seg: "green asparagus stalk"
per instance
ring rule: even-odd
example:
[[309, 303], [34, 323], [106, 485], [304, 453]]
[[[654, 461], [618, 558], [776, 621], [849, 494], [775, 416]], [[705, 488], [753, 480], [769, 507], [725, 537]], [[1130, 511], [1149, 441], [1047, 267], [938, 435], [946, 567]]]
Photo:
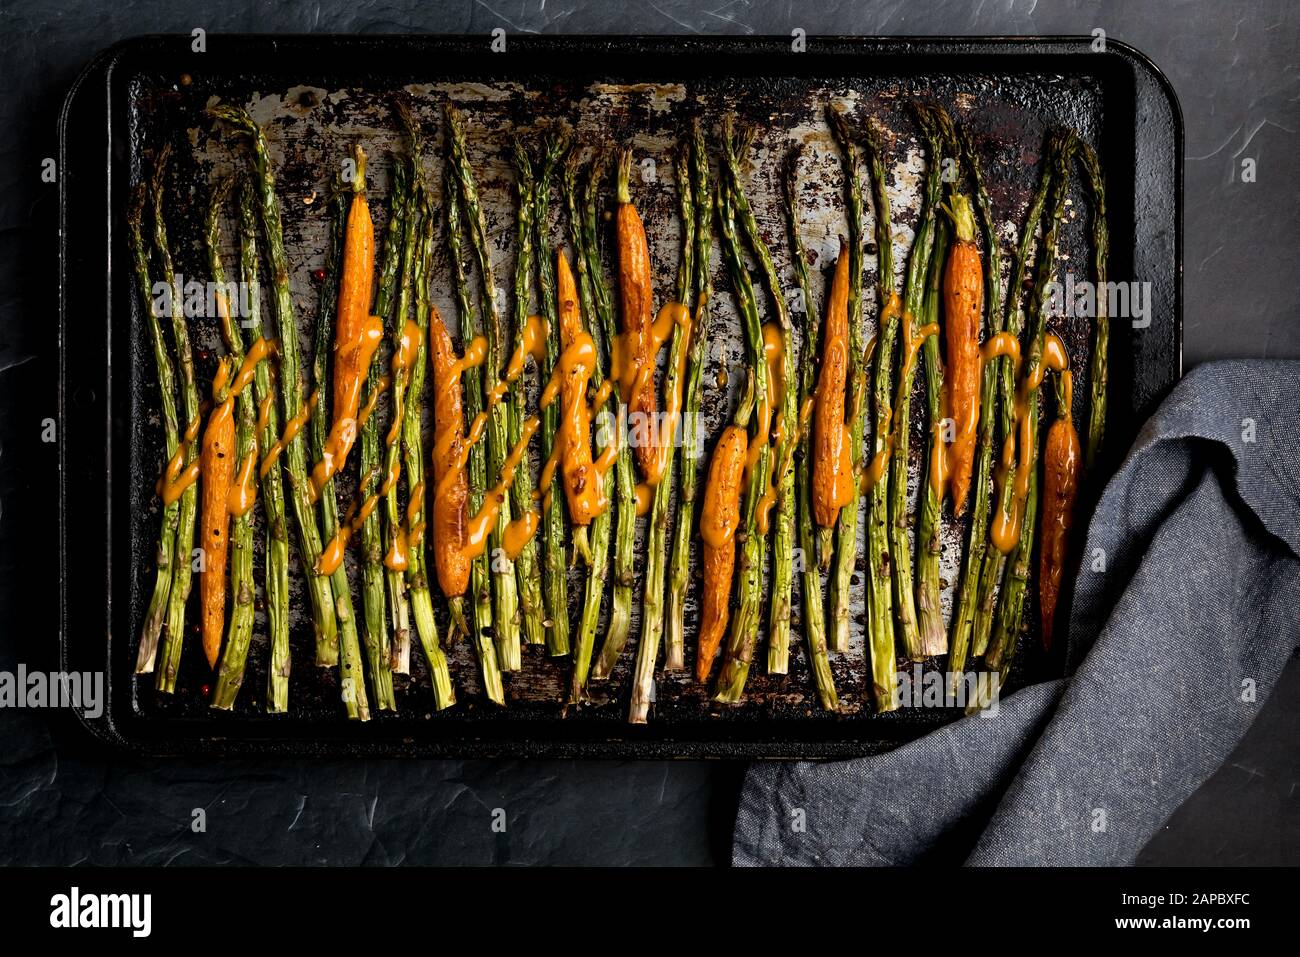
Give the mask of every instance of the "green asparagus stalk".
[[[1015, 639], [1019, 634], [1023, 625], [1024, 597], [1030, 573], [1033, 535], [1030, 531], [1031, 547], [1022, 549], [1018, 543], [1008, 566], [1004, 591], [999, 607], [998, 630], [1010, 640], [1005, 654], [1000, 653], [996, 662], [986, 657], [986, 663], [991, 671], [996, 673], [996, 679], [990, 674], [976, 683], [976, 697], [967, 702], [966, 713], [971, 714], [990, 705], [1005, 686], [1014, 659]], [[1037, 524], [1039, 489], [1039, 477], [1036, 469], [1031, 473], [1025, 502], [1024, 527], [1032, 530]], [[994, 646], [990, 644], [990, 654]]]
[[[923, 345], [927, 408], [930, 426], [924, 462], [926, 477], [919, 490], [921, 505], [916, 537], [917, 571], [918, 653], [921, 658], [947, 653], [947, 635], [940, 604], [941, 520], [942, 496], [929, 476], [929, 470], [934, 461], [934, 445], [941, 440], [942, 417], [941, 400], [943, 369], [939, 354], [939, 336], [929, 336]], [[936, 227], [924, 303], [925, 324], [937, 324], [940, 320], [941, 283], [950, 230], [945, 219], [940, 219]], [[941, 165], [945, 151], [951, 163], [948, 179], [949, 203], [957, 191], [955, 175], [959, 156], [954, 128], [946, 112], [940, 106], [927, 107], [937, 139], [930, 143], [931, 163]]]
[[[304, 404], [304, 375], [300, 366], [298, 336], [289, 279], [289, 265], [284, 246], [280, 207], [267, 142], [261, 129], [245, 109], [229, 106], [215, 106], [209, 112], [249, 135], [253, 151], [254, 185], [259, 205], [261, 223], [268, 247], [268, 259], [272, 274], [274, 314], [279, 332], [282, 412], [287, 423], [298, 417]], [[305, 440], [300, 431], [287, 444], [284, 456], [289, 477], [289, 492], [300, 533], [300, 554], [310, 595], [316, 642], [316, 663], [323, 668], [338, 664], [337, 622], [330, 580], [316, 571], [322, 544], [310, 496]]]
[[1105, 183], [1096, 153], [1089, 144], [1079, 141], [1079, 156], [1093, 205], [1092, 234], [1096, 296], [1095, 321], [1090, 368], [1089, 422], [1085, 453], [1085, 470], [1091, 473], [1097, 462], [1104, 439], [1107, 394], [1109, 325], [1107, 289], [1107, 264], [1109, 249], [1109, 238], [1106, 214]]
[[[591, 676], [601, 680], [609, 677], [628, 639], [630, 628], [635, 555], [636, 483], [627, 433], [627, 407], [620, 397], [617, 410], [616, 426], [619, 430], [619, 448], [615, 468], [616, 503], [617, 509], [611, 565], [613, 580], [612, 603], [604, 641]], [[592, 285], [593, 297], [605, 341], [611, 352], [617, 337], [613, 307], [602, 264], [597, 227], [597, 207], [599, 186], [605, 163], [598, 159], [589, 172], [585, 190], [583, 214], [584, 248], [587, 259], [587, 272]], [[620, 163], [619, 178], [621, 194], [626, 194], [629, 171], [626, 163]]]
[[[607, 509], [592, 520], [589, 536], [591, 557], [589, 561], [582, 605], [579, 618], [578, 636], [574, 649], [569, 703], [577, 704], [585, 698], [601, 605], [609, 568], [609, 550], [612, 520], [611, 509]], [[564, 193], [576, 268], [580, 307], [588, 330], [596, 344], [599, 358], [592, 372], [590, 385], [598, 390], [604, 382], [607, 357], [600, 325], [596, 320], [596, 308], [580, 199], [580, 179], [581, 167], [576, 154], [572, 154], [564, 169]], [[607, 428], [598, 425], [596, 430], [598, 441], [602, 435], [609, 436], [603, 444], [613, 439]], [[602, 416], [607, 420], [610, 413], [604, 412]]]
[[[876, 213], [879, 300], [881, 305], [880, 322], [875, 349], [875, 366], [872, 385], [874, 416], [872, 457], [882, 454], [892, 422], [892, 378], [893, 358], [900, 325], [895, 284], [891, 218], [885, 174], [885, 154], [878, 133], [867, 123], [868, 162]], [[867, 538], [867, 576], [868, 636], [872, 671], [873, 698], [878, 712], [892, 711], [898, 707], [893, 604], [890, 577], [891, 564], [887, 488], [883, 478], [873, 485], [868, 496]]]
[[[134, 193], [128, 213], [128, 225], [132, 246], [133, 266], [143, 309], [147, 315], [159, 386], [166, 455], [168, 459], [175, 455], [180, 439], [176, 410], [174, 370], [153, 300], [153, 292], [149, 272], [149, 260], [142, 229], [142, 217], [147, 188], [142, 182]], [[179, 509], [179, 501], [163, 506], [156, 562], [157, 568], [154, 588], [142, 628], [136, 668], [136, 674], [152, 673], [165, 618], [173, 573], [174, 547]]]
[[[553, 251], [550, 238], [550, 188], [556, 165], [568, 147], [567, 135], [554, 133], [546, 138], [538, 164], [533, 196], [533, 224], [537, 266], [538, 290], [541, 312], [548, 325], [545, 354], [540, 379], [548, 383], [559, 357], [559, 343]], [[546, 493], [542, 520], [543, 544], [543, 580], [547, 651], [552, 658], [570, 654], [570, 629], [565, 551], [566, 523], [562, 489], [557, 474]], [[560, 411], [554, 402], [542, 412], [542, 443], [545, 456], [549, 456], [553, 450]]]
[[[811, 436], [807, 432], [800, 437], [798, 456], [802, 466], [796, 469], [796, 494], [799, 504], [798, 523], [799, 543], [804, 555], [801, 589], [803, 623], [808, 643], [809, 659], [820, 703], [827, 711], [838, 711], [839, 702], [829, 662], [821, 576], [818, 564], [812, 560], [815, 547], [815, 525], [812, 512], [810, 452]], [[784, 183], [789, 216], [792, 255], [795, 274], [804, 302], [803, 348], [800, 361], [799, 400], [801, 406], [812, 397], [816, 386], [816, 357], [819, 353], [818, 339], [820, 328], [816, 302], [811, 285], [798, 216], [800, 184], [798, 162], [803, 148], [796, 148], [791, 155]]]
[[[1027, 446], [1018, 450], [1018, 456], [1029, 456], [1030, 495], [1026, 502], [1018, 540], [1003, 578], [997, 621], [985, 657], [986, 664], [993, 668], [1002, 668], [1004, 657], [1010, 659], [1014, 654], [1020, 628], [1037, 528], [1036, 516], [1039, 448], [1039, 394], [1036, 390], [1025, 411], [1027, 418]], [[1073, 131], [1065, 134], [1055, 160], [1051, 204], [1051, 219], [1044, 237], [1031, 307], [1035, 320], [1023, 375], [1032, 379], [1040, 366], [1046, 338], [1048, 316], [1051, 311], [1049, 296], [1057, 259], [1060, 232], [1069, 184], [1069, 171], [1077, 141]]]
[[[831, 130], [843, 153], [845, 172], [850, 261], [848, 304], [850, 335], [850, 357], [849, 380], [855, 395], [866, 373], [864, 358], [865, 343], [861, 299], [862, 271], [862, 233], [863, 202], [857, 150], [849, 134], [847, 123], [839, 111], [828, 106], [827, 117]], [[840, 654], [848, 649], [851, 580], [857, 559], [857, 535], [860, 495], [855, 488], [850, 502], [842, 509], [835, 534], [834, 565], [829, 588], [831, 630], [830, 649]], [[852, 460], [856, 465], [862, 461], [865, 426], [865, 409], [854, 408], [850, 425]], [[878, 561], [869, 553], [872, 598], [886, 590], [889, 565], [887, 552]], [[820, 540], [822, 568], [830, 567], [831, 529], [823, 529]], [[878, 603], [882, 622], [889, 619], [891, 636], [889, 645], [892, 650], [892, 617], [887, 598], [881, 597]], [[885, 247], [881, 246], [882, 278]], [[877, 217], [888, 221], [887, 212]]]
[[[1047, 199], [1061, 142], [1056, 133], [1048, 135], [1038, 188], [1031, 202], [1013, 262], [1011, 280], [1007, 292], [1005, 330], [1018, 338], [1024, 325], [1025, 314], [1021, 306], [1022, 294], [1034, 241]], [[995, 548], [987, 550], [981, 568], [975, 603], [975, 616], [969, 653], [977, 657], [985, 654], [991, 634], [995, 610], [996, 589], [1002, 578], [1007, 559], [1005, 554]], [[1003, 441], [1012, 433], [1014, 426], [1015, 364], [1009, 356], [995, 360], [997, 368], [997, 416]], [[994, 504], [995, 508], [1008, 508], [1013, 490], [1009, 482], [1003, 482], [1000, 498]]]
[[[988, 667], [999, 671], [1003, 680], [1013, 658], [1021, 630], [1037, 526], [1039, 479], [1037, 466], [1038, 454], [1035, 449], [1033, 456], [1035, 466], [1030, 475], [1022, 522], [1021, 537], [1012, 553], [1004, 575], [997, 620], [985, 660]], [[1031, 414], [1031, 422], [1036, 422], [1038, 413], [1034, 410]]]
[[[921, 505], [916, 537], [917, 563], [917, 598], [920, 658], [947, 653], [947, 636], [940, 603], [941, 524], [940, 519], [941, 499], [934, 489], [930, 474], [934, 461], [934, 443], [943, 439], [938, 433], [943, 415], [941, 397], [943, 369], [938, 354], [938, 336], [929, 336], [923, 346], [927, 413], [930, 424], [919, 492]], [[932, 257], [921, 310], [921, 322], [926, 325], [939, 323], [941, 314], [942, 276], [952, 230], [944, 220], [936, 222]]]
[[[181, 391], [186, 443], [184, 465], [188, 466], [199, 457], [199, 404], [193, 359], [183, 308], [182, 293], [173, 265], [164, 216], [164, 179], [170, 150], [165, 146], [157, 159], [152, 182], [152, 197], [154, 220], [154, 245], [163, 276], [171, 286], [170, 301], [174, 342], [181, 375]], [[160, 692], [174, 693], [183, 643], [186, 606], [191, 589], [193, 568], [190, 557], [193, 545], [197, 506], [197, 484], [191, 484], [181, 495], [174, 549], [173, 575], [168, 597], [167, 620], [162, 649], [162, 668], [157, 672], [156, 685]]]
[[[313, 346], [312, 384], [316, 399], [310, 422], [311, 455], [316, 462], [323, 458], [330, 419], [329, 397], [330, 389], [329, 357], [333, 350], [333, 326], [341, 277], [349, 196], [341, 187], [334, 190], [327, 205], [330, 228], [324, 278], [319, 287]], [[340, 565], [330, 577], [338, 618], [340, 650], [340, 689], [345, 708], [350, 718], [364, 721], [369, 719], [369, 703], [365, 685], [360, 646], [350, 589], [344, 565]], [[340, 526], [334, 482], [331, 477], [319, 491], [322, 536], [327, 542], [337, 534]], [[386, 689], [376, 681], [376, 708], [395, 710], [390, 681]], [[365, 192], [364, 159], [358, 147], [358, 173], [353, 183], [353, 191]]]
[[[765, 539], [758, 529], [759, 500], [766, 486], [770, 469], [770, 448], [765, 436], [751, 435], [750, 440], [763, 443], [756, 464], [747, 477], [744, 511], [744, 528], [737, 536], [740, 543], [736, 609], [732, 619], [713, 700], [720, 703], [735, 703], [741, 699], [754, 653], [761, 609]], [[765, 351], [762, 329], [751, 280], [744, 263], [735, 223], [735, 186], [727, 183], [720, 191], [720, 229], [723, 239], [723, 253], [735, 288], [744, 325], [749, 355], [749, 388], [756, 408], [766, 400]], [[724, 128], [724, 153], [735, 153], [739, 145]], [[759, 416], [752, 416], [757, 429]]]
[[421, 428], [423, 417], [429, 323], [431, 318], [428, 275], [432, 265], [434, 227], [432, 198], [422, 171], [423, 140], [414, 117], [401, 99], [397, 101], [398, 112], [411, 140], [411, 180], [418, 194], [420, 225], [414, 263], [415, 315], [420, 334], [414, 366], [411, 370], [402, 426], [402, 441], [409, 493], [408, 520], [409, 551], [406, 581], [417, 634], [429, 668], [437, 710], [453, 706], [456, 700], [446, 657], [440, 645], [430, 586], [425, 543], [428, 539], [425, 506], [428, 496]]
[[[724, 150], [725, 163], [734, 201], [736, 217], [756, 258], [776, 311], [782, 346], [781, 392], [778, 416], [779, 441], [769, 454], [773, 464], [789, 462], [798, 429], [798, 395], [794, 385], [796, 380], [795, 355], [789, 307], [769, 250], [759, 231], [755, 217], [741, 184], [740, 173], [741, 151]], [[768, 670], [770, 674], [784, 674], [788, 672], [794, 541], [794, 472], [788, 468], [784, 473], [775, 477], [777, 496], [775, 504], [776, 518], [772, 548], [772, 578], [769, 619]]]
[[693, 332], [688, 351], [686, 378], [684, 382], [680, 487], [678, 497], [678, 510], [671, 551], [669, 590], [665, 610], [665, 672], [684, 669], [684, 636], [685, 602], [690, 580], [690, 558], [700, 453], [699, 434], [702, 374], [708, 351], [711, 288], [710, 257], [712, 249], [711, 223], [713, 214], [707, 153], [701, 124], [698, 119], [692, 124], [691, 165], [693, 191], [695, 252], [693, 257], [696, 304]]
[[[514, 333], [517, 343], [522, 341], [529, 313], [530, 285], [533, 251], [533, 208], [535, 184], [531, 161], [521, 142], [516, 138], [514, 146], [519, 208], [517, 223], [514, 286]], [[546, 642], [545, 612], [542, 594], [542, 577], [538, 563], [535, 539], [529, 539], [515, 561], [524, 643], [540, 646]], [[511, 399], [507, 413], [508, 447], [514, 447], [520, 440], [526, 412], [525, 370], [511, 386]], [[514, 513], [520, 516], [533, 507], [533, 492], [531, 469], [526, 459], [514, 473], [511, 490]]]
[[[289, 637], [289, 537], [282, 476], [279, 468], [271, 468], [261, 478], [261, 500], [266, 521], [264, 596], [270, 642], [267, 694], [267, 711], [284, 714], [288, 708], [288, 682], [291, 664]], [[250, 180], [245, 176], [241, 181], [239, 204], [239, 258], [240, 280], [249, 295], [249, 315], [241, 321], [246, 345], [251, 346], [263, 335], [259, 274], [260, 254], [257, 242], [257, 202]], [[269, 358], [258, 363], [254, 376], [254, 390], [259, 406], [266, 410], [258, 440], [262, 454], [276, 442], [280, 434], [280, 422], [276, 403], [275, 368]]]
[[[361, 524], [362, 585], [366, 654], [372, 680], [382, 689], [392, 685], [391, 662], [393, 647], [389, 629], [382, 511], [374, 507]], [[410, 185], [406, 165], [398, 161], [393, 166], [388, 218], [385, 225], [374, 311], [390, 328], [396, 318], [392, 313], [400, 272], [402, 243], [409, 206]], [[383, 476], [378, 416], [372, 413], [360, 427], [359, 474], [359, 499], [363, 502], [378, 491]], [[384, 374], [378, 349], [367, 372], [364, 406], [371, 407]]]
[[[423, 215], [419, 185], [408, 167], [409, 186], [400, 244], [398, 281], [396, 287], [397, 302], [389, 329], [390, 342], [394, 355], [400, 349], [412, 303], [416, 253]], [[390, 655], [390, 668], [394, 674], [409, 674], [411, 604], [404, 570], [391, 568], [385, 559], [384, 572], [393, 639]], [[395, 544], [403, 533], [403, 519], [399, 496], [399, 483], [393, 483], [383, 497], [386, 554], [393, 555]], [[413, 368], [391, 375], [390, 393], [393, 422], [391, 429], [399, 430], [403, 427], [396, 419], [404, 419], [413, 372]], [[388, 443], [384, 449], [383, 475], [395, 475], [401, 468], [401, 441]]]
[[[985, 662], [990, 670], [976, 685], [976, 698], [967, 703], [967, 714], [989, 707], [1005, 686], [1012, 665], [1019, 636], [1022, 630], [1026, 595], [1032, 562], [1034, 531], [1037, 525], [1039, 498], [1039, 471], [1036, 464], [1029, 476], [1020, 537], [1007, 566], [998, 608], [998, 621]], [[1035, 398], [1033, 416], [1037, 419], [1037, 398]]]
[[[910, 449], [910, 413], [914, 363], [902, 363], [899, 370], [893, 425], [894, 446], [890, 461], [889, 496], [889, 521], [895, 609], [904, 653], [913, 660], [924, 656], [920, 638], [913, 581], [908, 492]], [[910, 341], [919, 333], [918, 321], [934, 238], [934, 227], [941, 182], [941, 158], [933, 115], [928, 109], [918, 109], [917, 113], [929, 156], [921, 218], [909, 256], [902, 321], [909, 325], [903, 341]]]
[[[505, 705], [504, 690], [493, 635], [494, 625], [493, 580], [486, 555], [479, 555], [472, 561], [470, 583], [473, 623], [471, 631], [485, 694], [489, 700], [499, 705]], [[461, 201], [458, 182], [451, 163], [447, 163], [444, 193], [449, 258], [451, 262], [462, 341], [467, 342], [478, 333], [477, 316], [471, 301], [463, 254]], [[471, 448], [468, 463], [470, 495], [469, 507], [475, 515], [480, 510], [487, 485], [485, 451], [479, 442]], [[482, 411], [484, 401], [481, 369], [471, 368], [464, 373], [464, 397], [465, 413], [471, 421]], [[458, 598], [451, 601], [453, 619], [457, 616]], [[512, 587], [515, 580], [510, 576], [507, 580]]]
[[[253, 629], [254, 608], [253, 555], [253, 515], [251, 510], [233, 518], [230, 531], [232, 608], [211, 701], [212, 706], [228, 710], [232, 707], [242, 682]], [[230, 195], [232, 180], [224, 178], [211, 195], [205, 225], [204, 238], [211, 277], [217, 289], [218, 310], [223, 336], [236, 367], [244, 362], [243, 341], [226, 296], [227, 279], [220, 252], [220, 211]], [[252, 390], [245, 389], [237, 400], [236, 453], [239, 463], [256, 452], [256, 403]]]
[[[985, 363], [982, 370], [973, 507], [953, 618], [948, 667], [954, 692], [959, 677], [964, 671], [975, 619], [979, 574], [986, 557], [992, 471], [994, 454], [994, 427], [998, 365], [995, 361]], [[990, 337], [1002, 331], [1005, 320], [1001, 305], [1001, 265], [1000, 242], [996, 219], [976, 152], [964, 128], [960, 134], [963, 161], [971, 172], [985, 247], [985, 275], [987, 322]]]
[[[638, 649], [628, 720], [633, 723], [645, 723], [653, 696], [655, 665], [664, 631], [665, 570], [670, 500], [672, 495], [674, 454], [676, 439], [675, 435], [669, 437], [664, 470], [653, 495], [647, 533], [647, 558], [642, 611], [642, 634]], [[675, 155], [674, 164], [681, 219], [681, 249], [674, 293], [677, 303], [689, 304], [693, 264], [695, 223], [690, 175], [690, 158], [688, 150], [683, 147]], [[680, 325], [675, 325], [671, 339], [669, 359], [664, 381], [664, 396], [672, 395], [678, 387], [678, 367], [683, 349], [687, 348]]]
[[[482, 303], [484, 334], [487, 343], [486, 372], [480, 375], [485, 393], [502, 373], [503, 354], [501, 321], [496, 296], [496, 287], [490, 256], [486, 222], [479, 198], [477, 185], [466, 149], [463, 117], [449, 102], [446, 109], [450, 166], [456, 179], [473, 247], [480, 267], [483, 289]], [[520, 617], [519, 596], [514, 565], [505, 555], [502, 540], [506, 526], [513, 516], [511, 505], [507, 504], [501, 508], [496, 528], [489, 537], [490, 565], [494, 581], [494, 634], [501, 671], [512, 672], [521, 668]], [[508, 411], [504, 404], [497, 404], [489, 416], [487, 430], [487, 475], [499, 475], [508, 452]]]

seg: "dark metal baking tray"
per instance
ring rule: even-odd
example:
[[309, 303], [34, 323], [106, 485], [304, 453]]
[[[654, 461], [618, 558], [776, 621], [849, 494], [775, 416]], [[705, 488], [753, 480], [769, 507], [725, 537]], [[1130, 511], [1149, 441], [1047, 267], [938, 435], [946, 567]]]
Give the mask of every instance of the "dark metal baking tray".
[[[562, 715], [559, 703], [568, 665], [527, 649], [524, 672], [510, 679], [508, 709], [481, 705], [473, 656], [462, 642], [452, 655], [460, 705], [435, 714], [419, 658], [397, 712], [359, 725], [342, 717], [334, 677], [313, 668], [309, 627], [295, 629], [290, 715], [261, 714], [262, 651], [255, 645], [240, 707], [233, 714], [213, 714], [203, 704], [196, 642], [189, 641], [177, 699], [161, 704], [131, 669], [156, 521], [148, 490], [159, 459], [157, 427], [150, 419], [156, 388], [123, 246], [122, 211], [148, 152], [169, 136], [179, 148], [181, 193], [173, 222], [181, 265], [202, 271], [189, 245], [211, 167], [203, 154], [214, 142], [199, 115], [208, 98], [279, 97], [272, 123], [331, 109], [310, 91], [346, 91], [350, 103], [285, 138], [280, 183], [290, 237], [305, 237], [294, 267], [306, 271], [320, 258], [298, 196], [324, 185], [329, 173], [319, 159], [360, 138], [384, 168], [382, 144], [396, 132], [385, 105], [391, 91], [408, 86], [431, 124], [449, 83], [469, 115], [472, 146], [501, 150], [508, 126], [525, 129], [544, 117], [577, 121], [579, 141], [672, 137], [700, 110], [713, 119], [730, 109], [779, 136], [819, 119], [824, 96], [847, 97], [886, 126], [899, 181], [910, 175], [902, 162], [916, 151], [905, 102], [933, 98], [969, 126], [981, 153], [999, 216], [1019, 224], [1032, 187], [1042, 132], [1053, 123], [1068, 123], [1098, 147], [1108, 179], [1112, 276], [1151, 282], [1152, 324], [1143, 330], [1117, 323], [1112, 331], [1108, 475], [1143, 420], [1181, 374], [1182, 126], [1177, 102], [1167, 81], [1143, 54], [1112, 40], [1098, 53], [1090, 38], [809, 38], [806, 52], [793, 52], [789, 38], [509, 38], [508, 52], [494, 55], [480, 37], [208, 36], [202, 53], [185, 37], [142, 37], [116, 45], [89, 65], [67, 97], [61, 119], [60, 455], [61, 659], [64, 669], [105, 671], [109, 707], [87, 726], [102, 739], [138, 753], [394, 754], [434, 756], [846, 757], [894, 746], [958, 716], [956, 710], [912, 709], [874, 716], [863, 702], [864, 661], [840, 655], [835, 674], [850, 714], [829, 716], [816, 707], [801, 644], [794, 643], [789, 677], [771, 678], [755, 668], [743, 706], [718, 710], [684, 680], [660, 678], [656, 711], [645, 728], [624, 724], [627, 679], [638, 628], [611, 682], [594, 704]], [[647, 198], [645, 215], [668, 230], [653, 243], [662, 283], [675, 262], [670, 190]], [[809, 199], [812, 217], [842, 203], [836, 160], [828, 144], [816, 144], [828, 188]], [[1060, 665], [1025, 637], [1016, 681], [1059, 675]], [[1077, 186], [1064, 248], [1086, 263], [1086, 207]], [[578, 105], [596, 84], [614, 92], [615, 104], [596, 129]], [[760, 222], [785, 256], [781, 211], [759, 196]], [[485, 190], [509, 194], [503, 166], [484, 169]], [[303, 327], [311, 320], [315, 298], [295, 287]], [[904, 202], [894, 214], [904, 238], [916, 215]], [[871, 257], [867, 257], [866, 315], [874, 321]], [[314, 141], [341, 119], [352, 125], [330, 142]], [[719, 268], [715, 281], [723, 298], [731, 288]], [[654, 103], [654, 89], [685, 91]], [[618, 91], [653, 91], [638, 100]], [[1087, 330], [1065, 330], [1080, 343]]]

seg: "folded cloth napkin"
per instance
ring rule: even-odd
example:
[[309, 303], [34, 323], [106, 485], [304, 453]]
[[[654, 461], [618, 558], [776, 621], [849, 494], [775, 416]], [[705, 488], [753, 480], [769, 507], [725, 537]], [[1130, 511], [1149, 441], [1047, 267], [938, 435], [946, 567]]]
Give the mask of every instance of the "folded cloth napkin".
[[887, 865], [951, 858], [975, 865], [1128, 865], [1172, 812], [1217, 769], [1247, 730], [1300, 636], [1300, 361], [1220, 361], [1196, 367], [1175, 389], [1144, 428], [1095, 508], [1074, 593], [1065, 678], [1024, 687], [1003, 699], [997, 714], [965, 718], [886, 754], [844, 762], [756, 765], [747, 772], [734, 832], [733, 859], [737, 865], [788, 864]]

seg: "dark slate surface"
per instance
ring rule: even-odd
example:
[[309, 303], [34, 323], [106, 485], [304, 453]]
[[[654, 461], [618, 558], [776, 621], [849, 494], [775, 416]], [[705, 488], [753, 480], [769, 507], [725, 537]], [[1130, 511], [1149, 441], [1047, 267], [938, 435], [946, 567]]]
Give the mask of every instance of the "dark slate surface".
[[[727, 2], [583, 3], [576, 0], [478, 0], [431, 5], [413, 2], [271, 4], [64, 0], [0, 6], [0, 129], [0, 356], [0, 669], [52, 667], [56, 628], [54, 445], [41, 443], [42, 419], [56, 415], [54, 324], [55, 187], [40, 182], [40, 160], [55, 153], [55, 122], [65, 90], [91, 55], [121, 37], [154, 32], [433, 32], [487, 34], [498, 25], [510, 32], [657, 33], [835, 33], [890, 34], [1086, 34], [1098, 27], [1148, 53], [1173, 81], [1186, 116], [1186, 364], [1217, 356], [1300, 356], [1300, 324], [1293, 315], [1299, 252], [1294, 185], [1299, 181], [1300, 8], [1287, 0], [1077, 3], [1036, 0], [880, 4]], [[109, 760], [45, 714], [2, 711], [0, 726], [0, 863], [705, 863], [726, 859], [737, 768], [693, 763], [233, 762]], [[1299, 863], [1297, 814], [1299, 669], [1295, 661], [1239, 752], [1174, 817], [1142, 855], [1150, 863]], [[1241, 161], [1255, 159], [1257, 182], [1241, 183]], [[195, 808], [206, 810], [206, 834], [190, 829]], [[496, 807], [508, 815], [504, 835], [490, 828]]]

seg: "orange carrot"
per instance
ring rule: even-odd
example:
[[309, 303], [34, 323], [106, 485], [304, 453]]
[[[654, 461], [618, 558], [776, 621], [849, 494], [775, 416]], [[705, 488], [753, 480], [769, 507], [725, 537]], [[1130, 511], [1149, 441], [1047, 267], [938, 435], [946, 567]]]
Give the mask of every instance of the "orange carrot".
[[846, 244], [842, 241], [831, 288], [824, 327], [821, 369], [815, 393], [812, 502], [815, 523], [823, 528], [834, 527], [842, 508], [850, 502], [855, 492], [851, 448], [845, 424], [845, 413], [849, 339], [848, 304], [849, 255]]
[[202, 646], [209, 665], [215, 668], [219, 655], [224, 631], [225, 583], [229, 526], [229, 497], [232, 486], [237, 455], [236, 451], [233, 395], [228, 395], [230, 363], [223, 361], [213, 384], [214, 399], [219, 402], [210, 415], [202, 437], [200, 464], [202, 484], [201, 507], [201, 543], [204, 550], [204, 562], [201, 582]]
[[[564, 451], [560, 467], [571, 519], [575, 525], [586, 526], [608, 506], [603, 489], [603, 477], [593, 463], [590, 441], [590, 414], [586, 394], [592, 370], [591, 362], [570, 364], [560, 363], [555, 371], [563, 377], [556, 447]], [[591, 341], [583, 326], [573, 274], [563, 251], [557, 250], [557, 287], [558, 321], [561, 347], [567, 352]]]
[[357, 172], [354, 181], [354, 191], [347, 219], [334, 341], [340, 351], [335, 367], [333, 405], [336, 419], [342, 410], [352, 408], [355, 416], [354, 384], [360, 377], [357, 370], [359, 354], [353, 347], [360, 339], [364, 324], [370, 313], [375, 256], [374, 229], [365, 194], [365, 155], [358, 145], [356, 149]]
[[639, 439], [635, 444], [637, 460], [643, 474], [650, 475], [654, 469], [656, 454], [655, 442], [657, 401], [654, 378], [655, 360], [651, 269], [647, 238], [641, 218], [631, 199], [629, 186], [631, 155], [629, 150], [621, 158], [618, 176], [618, 204], [616, 216], [617, 251], [622, 322], [621, 342], [616, 344], [614, 370], [627, 405], [631, 427]]
[[979, 413], [981, 369], [979, 337], [984, 295], [983, 280], [984, 273], [974, 238], [974, 219], [969, 200], [962, 194], [954, 192], [948, 210], [955, 227], [955, 241], [950, 248], [944, 276], [944, 330], [947, 359], [946, 381], [949, 405], [955, 424], [955, 434], [949, 454], [949, 480], [955, 516], [961, 516], [964, 512], [972, 476]]
[[463, 595], [468, 586], [472, 561], [466, 550], [469, 518], [469, 481], [463, 452], [464, 430], [461, 383], [458, 368], [458, 358], [443, 322], [432, 316], [429, 325], [429, 338], [435, 388], [434, 405], [434, 442], [432, 468], [435, 481], [435, 491], [432, 520], [432, 539], [435, 569], [441, 589], [449, 598]]
[[1043, 483], [1039, 583], [1043, 647], [1050, 649], [1056, 608], [1068, 549], [1068, 539], [1078, 487], [1078, 476], [1081, 457], [1080, 443], [1070, 415], [1071, 389], [1071, 374], [1068, 370], [1061, 373], [1061, 390], [1058, 417], [1048, 431], [1043, 454], [1044, 470]]
[[731, 589], [735, 560], [734, 536], [740, 521], [740, 496], [748, 443], [746, 428], [732, 424], [725, 429], [714, 451], [700, 516], [700, 533], [704, 543], [702, 604], [699, 620], [696, 677], [701, 684], [707, 681], [729, 620]]
[[370, 315], [375, 260], [374, 229], [365, 194], [365, 154], [358, 145], [355, 150], [356, 171], [353, 182], [353, 195], [347, 219], [340, 279], [335, 330], [335, 354], [333, 385], [332, 423], [321, 460], [313, 469], [312, 482], [317, 494], [343, 466], [358, 433], [357, 420], [362, 384], [368, 372], [371, 360], [383, 336], [383, 321]]

